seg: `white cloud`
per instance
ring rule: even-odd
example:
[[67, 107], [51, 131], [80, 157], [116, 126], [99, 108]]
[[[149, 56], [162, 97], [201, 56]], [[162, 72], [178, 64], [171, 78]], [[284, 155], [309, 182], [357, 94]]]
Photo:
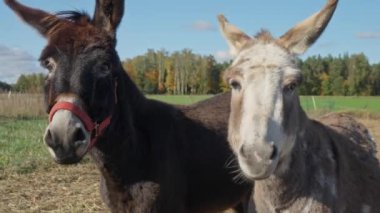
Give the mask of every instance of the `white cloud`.
[[197, 21], [192, 24], [192, 29], [198, 31], [215, 31], [216, 29], [210, 22], [201, 20], [199, 21]]
[[220, 51], [215, 52], [214, 55], [215, 58], [218, 62], [222, 62], [227, 61], [232, 59], [232, 57], [230, 53], [229, 52], [229, 51], [220, 50]]
[[37, 59], [25, 51], [15, 48], [10, 48], [4, 45], [0, 45], [0, 81], [11, 83], [15, 83], [20, 75], [23, 74], [40, 73], [45, 71], [39, 66]]
[[361, 33], [357, 33], [356, 36], [357, 38], [362, 39], [380, 39], [380, 32], [359, 32]]

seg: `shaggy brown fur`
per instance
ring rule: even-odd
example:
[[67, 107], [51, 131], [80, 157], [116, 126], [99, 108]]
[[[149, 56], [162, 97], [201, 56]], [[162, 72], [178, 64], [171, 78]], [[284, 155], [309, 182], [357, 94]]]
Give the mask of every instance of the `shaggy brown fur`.
[[[127, 205], [120, 206], [120, 209], [114, 212], [144, 213], [151, 212], [155, 202], [159, 193], [159, 185], [153, 182], [140, 182], [132, 185], [128, 187], [123, 195], [124, 202], [129, 204]], [[110, 203], [109, 196], [104, 195], [103, 199], [107, 201], [109, 205], [113, 205]]]
[[301, 133], [297, 135], [297, 140], [291, 154], [291, 161], [287, 172], [278, 177], [272, 176], [264, 180], [256, 181], [255, 190], [255, 201], [258, 212], [276, 212], [286, 210], [292, 212], [378, 212], [380, 208], [380, 174], [379, 161], [373, 156], [374, 151], [373, 141], [368, 137], [368, 131], [364, 126], [348, 116], [340, 114], [331, 114], [320, 119], [322, 123], [308, 119], [303, 116]]

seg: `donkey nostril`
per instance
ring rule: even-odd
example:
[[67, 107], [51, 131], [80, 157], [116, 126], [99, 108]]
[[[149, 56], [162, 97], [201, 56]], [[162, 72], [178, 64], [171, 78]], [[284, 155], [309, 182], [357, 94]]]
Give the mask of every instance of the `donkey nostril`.
[[246, 148], [244, 147], [247, 147], [243, 145], [243, 147], [242, 145], [239, 151], [241, 156], [245, 158], [249, 157], [248, 156], [248, 153]]
[[73, 136], [73, 141], [83, 141], [87, 138], [86, 137], [82, 129], [80, 128], [76, 128], [74, 133]]
[[270, 156], [270, 160], [273, 160], [277, 155], [277, 149], [275, 145], [272, 145], [272, 154]]
[[53, 148], [54, 148], [55, 144], [54, 145], [54, 140], [51, 132], [50, 129], [48, 129], [45, 134], [44, 140], [47, 145]]

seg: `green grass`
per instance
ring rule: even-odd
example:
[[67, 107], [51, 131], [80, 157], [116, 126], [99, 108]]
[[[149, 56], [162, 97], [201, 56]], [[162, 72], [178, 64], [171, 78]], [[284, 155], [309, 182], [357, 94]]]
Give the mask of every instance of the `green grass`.
[[164, 102], [172, 104], [181, 105], [191, 104], [208, 98], [212, 97], [212, 95], [148, 95], [147, 97], [151, 99], [159, 100]]
[[[333, 96], [315, 96], [315, 105], [317, 110], [336, 111], [368, 111], [373, 113], [380, 114], [380, 97], [370, 96], [366, 97], [366, 96], [355, 97]], [[314, 109], [313, 99], [312, 101], [313, 96], [302, 96], [301, 101], [302, 107], [307, 111], [315, 110]]]
[[46, 148], [43, 143], [42, 136], [47, 123], [46, 119], [20, 119], [4, 118], [0, 117], [0, 180], [4, 174], [5, 170], [19, 173], [28, 173], [33, 171], [38, 167], [42, 167], [49, 166], [52, 161], [50, 156]]

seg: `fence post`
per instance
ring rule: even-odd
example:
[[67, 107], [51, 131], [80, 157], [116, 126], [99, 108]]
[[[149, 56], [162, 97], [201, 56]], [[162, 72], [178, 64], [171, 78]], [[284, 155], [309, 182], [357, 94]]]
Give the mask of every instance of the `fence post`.
[[314, 110], [317, 110], [316, 104], [314, 96], [312, 96], [313, 106], [314, 106]]

